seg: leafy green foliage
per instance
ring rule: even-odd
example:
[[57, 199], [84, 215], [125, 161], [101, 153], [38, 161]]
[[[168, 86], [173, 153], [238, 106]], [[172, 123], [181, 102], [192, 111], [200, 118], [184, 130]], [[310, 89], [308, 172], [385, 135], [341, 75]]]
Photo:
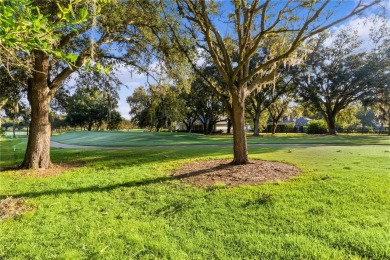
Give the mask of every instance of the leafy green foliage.
[[[301, 102], [311, 105], [319, 112], [326, 121], [329, 134], [335, 134], [336, 128], [336, 120], [340, 112], [355, 102], [363, 100], [367, 97], [373, 88], [371, 82], [375, 77], [375, 73], [371, 71], [367, 53], [358, 53], [358, 49], [362, 43], [358, 41], [355, 32], [349, 28], [342, 30], [333, 36], [333, 44], [329, 46], [326, 41], [331, 37], [330, 33], [323, 33], [316, 39], [312, 40], [311, 44], [315, 51], [310, 54], [305, 64], [303, 64], [297, 73], [296, 82], [298, 86], [297, 90]], [[350, 113], [347, 110], [340, 118], [339, 122], [348, 120], [340, 119]]]
[[136, 123], [140, 127], [148, 127], [157, 131], [164, 127], [174, 131], [174, 123], [182, 117], [181, 113], [182, 101], [179, 96], [181, 90], [176, 87], [167, 85], [150, 85], [146, 92], [143, 87], [137, 88], [132, 95], [127, 98], [127, 101], [130, 106], [130, 115], [132, 115], [132, 121]]
[[368, 108], [361, 106], [359, 106], [357, 111], [356, 116], [363, 126], [374, 126], [375, 124], [376, 117], [375, 112], [372, 108]]
[[339, 112], [336, 119], [336, 123], [337, 127], [340, 127], [344, 129], [358, 125], [360, 122], [360, 121], [357, 117], [358, 107], [355, 105], [351, 105], [347, 107]]
[[9, 102], [19, 102], [24, 89], [23, 86], [25, 86], [27, 78], [27, 74], [23, 69], [13, 67], [9, 68], [2, 66], [0, 68], [0, 84], [1, 88], [0, 95], [0, 110]]
[[109, 116], [110, 117], [107, 125], [107, 129], [110, 130], [117, 130], [121, 128], [122, 127], [122, 123], [123, 119], [118, 111], [114, 110], [113, 110]]
[[60, 35], [59, 33], [62, 29], [64, 25], [63, 20], [67, 25], [71, 24], [76, 25], [87, 21], [88, 11], [86, 7], [79, 8], [78, 13], [74, 12], [73, 5], [81, 4], [81, 0], [77, 0], [73, 1], [66, 6], [61, 6], [61, 4], [57, 3], [59, 11], [57, 15], [59, 22], [50, 22], [47, 14], [42, 14], [39, 8], [33, 5], [33, 1], [29, 0], [11, 0], [13, 1], [0, 0], [0, 52], [1, 62], [7, 66], [20, 67], [26, 69], [30, 68], [25, 63], [24, 55], [29, 55], [34, 50], [40, 50], [56, 58], [74, 63], [77, 58], [76, 54], [67, 54], [55, 48], [54, 48]]
[[[307, 40], [327, 29], [379, 3], [379, 0], [375, 0], [364, 3], [360, 1], [353, 5], [351, 12], [341, 12], [342, 15], [335, 16], [337, 6], [332, 5], [330, 1], [288, 1], [284, 4], [275, 4], [271, 1], [247, 1], [235, 0], [230, 2], [224, 1], [188, 0], [176, 0], [177, 12], [184, 18], [183, 35], [189, 35], [190, 40], [194, 41], [197, 48], [210, 64], [216, 67], [223, 84], [216, 83], [214, 78], [205, 76], [196, 66], [200, 55], [194, 57], [189, 54], [189, 49], [184, 47], [177, 34], [173, 34], [175, 40], [180, 46], [179, 50], [184, 53], [198, 75], [203, 77], [209, 86], [219, 93], [224, 102], [233, 124], [234, 140], [234, 164], [248, 164], [248, 153], [244, 129], [245, 125], [245, 112], [246, 98], [252, 93], [273, 82], [278, 73], [278, 69], [281, 64], [292, 66], [303, 62], [306, 52], [302, 51], [305, 47]], [[267, 58], [251, 66], [254, 56], [263, 52]], [[223, 29], [221, 29], [221, 19], [224, 21]]]
[[328, 133], [328, 131], [326, 123], [324, 120], [312, 120], [308, 122], [307, 131], [308, 134], [324, 134]]
[[268, 111], [270, 119], [272, 123], [272, 133], [275, 134], [278, 123], [285, 117], [288, 115], [288, 106], [291, 101], [291, 100], [288, 96], [284, 95], [279, 98], [274, 100], [275, 101], [268, 106]]
[[[214, 129], [215, 124], [225, 118], [225, 105], [223, 101], [219, 95], [205, 83], [202, 77], [197, 77], [192, 83], [190, 91], [187, 93], [183, 92], [181, 96], [183, 100], [182, 108], [184, 111], [183, 121], [187, 127], [187, 131], [190, 131], [195, 120], [199, 120], [203, 126], [203, 134], [211, 134]], [[218, 74], [215, 67], [208, 67], [203, 70], [204, 74], [210, 75], [214, 75], [217, 82], [218, 78]]]
[[117, 105], [117, 100], [113, 99], [107, 92], [102, 91], [95, 87], [78, 88], [74, 95], [70, 96], [68, 102], [68, 106], [66, 120], [71, 126], [75, 126], [86, 127], [90, 132], [94, 126], [98, 130], [108, 123], [108, 129], [115, 129], [119, 126], [121, 119], [119, 112], [114, 109]]

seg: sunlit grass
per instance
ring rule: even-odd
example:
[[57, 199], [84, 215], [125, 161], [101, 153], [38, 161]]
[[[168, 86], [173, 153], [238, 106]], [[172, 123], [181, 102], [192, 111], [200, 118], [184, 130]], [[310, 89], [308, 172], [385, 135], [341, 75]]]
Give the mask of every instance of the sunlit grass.
[[[212, 258], [231, 259], [245, 258], [272, 259], [390, 259], [390, 147], [386, 145], [344, 146], [330, 146], [316, 147], [250, 147], [250, 158], [286, 162], [297, 166], [302, 169], [301, 175], [286, 182], [269, 183], [264, 185], [229, 188], [222, 185], [211, 188], [196, 188], [171, 179], [168, 172], [188, 161], [215, 158], [231, 158], [231, 147], [190, 147], [157, 149], [149, 148], [136, 148], [121, 150], [78, 150], [52, 149], [53, 162], [79, 161], [86, 163], [83, 167], [71, 170], [61, 175], [46, 178], [22, 177], [14, 171], [0, 172], [0, 194], [3, 198], [7, 196], [22, 197], [35, 209], [19, 217], [0, 221], [0, 259], [44, 259], [53, 258], [76, 259], [131, 259], [135, 258], [208, 259]], [[25, 145], [25, 140], [2, 139], [1, 144], [1, 166], [9, 166], [20, 163]], [[14, 143], [18, 149], [13, 151]]]
[[[67, 144], [86, 145], [111, 146], [142, 146], [167, 145], [224, 144], [232, 144], [232, 135], [214, 135], [208, 136], [200, 134], [176, 133], [172, 133], [164, 132], [160, 133], [148, 132], [90, 132], [84, 131], [82, 132], [73, 132], [55, 136], [51, 139], [58, 142]], [[267, 144], [271, 143], [286, 144], [390, 144], [390, 137], [382, 135], [340, 135], [336, 136], [318, 135], [294, 134], [278, 134], [274, 136], [270, 135], [264, 135], [260, 137], [254, 137], [248, 134], [248, 144]]]

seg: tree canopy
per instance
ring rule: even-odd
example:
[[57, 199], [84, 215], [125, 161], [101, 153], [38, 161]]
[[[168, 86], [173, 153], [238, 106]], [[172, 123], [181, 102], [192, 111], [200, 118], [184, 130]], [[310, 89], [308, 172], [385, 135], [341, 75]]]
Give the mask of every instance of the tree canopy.
[[[31, 108], [31, 131], [23, 164], [24, 168], [50, 168], [50, 134], [49, 107], [57, 93], [56, 104], [58, 108], [73, 105], [65, 102], [66, 90], [58, 92], [70, 78], [78, 73], [77, 85], [92, 86], [91, 81], [95, 82], [96, 91], [107, 96], [108, 118], [119, 119], [113, 109], [120, 81], [108, 71], [125, 67], [130, 71], [145, 73], [154, 80], [147, 92], [138, 89], [128, 101], [134, 111], [136, 103], [141, 106], [136, 120], [158, 129], [164, 126], [171, 127], [174, 121], [182, 120], [190, 111], [181, 108], [182, 101], [179, 93], [182, 88], [188, 91], [192, 83], [194, 93], [205, 86], [213, 90], [208, 97], [203, 99], [213, 111], [227, 111], [233, 124], [234, 164], [248, 164], [248, 153], [244, 129], [247, 109], [247, 97], [269, 93], [269, 86], [276, 86], [279, 78], [286, 82], [289, 76], [283, 76], [283, 69], [304, 63], [307, 68], [312, 67], [311, 76], [306, 77], [308, 85], [322, 79], [323, 75], [315, 76], [322, 64], [310, 64], [321, 50], [321, 36], [314, 45], [310, 45], [314, 36], [378, 4], [381, 0], [360, 0], [349, 4], [350, 10], [341, 14], [338, 10], [344, 8], [344, 2], [322, 1], [290, 0], [279, 2], [268, 0], [235, 0], [231, 1], [185, 0], [163, 1], [156, 0], [132, 1], [101, 0], [75, 1], [0, 0], [0, 45], [1, 69], [7, 73], [0, 81], [17, 74], [16, 70], [22, 68], [26, 76], [23, 82], [9, 81], [6, 94], [0, 97], [1, 102], [8, 98], [15, 88], [25, 87]], [[378, 48], [374, 55], [368, 56], [347, 52], [354, 48], [340, 39], [333, 54], [323, 60], [323, 65], [335, 61], [336, 72], [328, 82], [340, 82], [344, 85], [361, 85], [358, 80], [369, 76], [366, 63], [371, 61], [371, 71], [375, 68], [384, 72], [376, 78], [376, 86], [382, 85], [371, 92], [372, 97], [386, 97], [388, 72], [375, 65], [387, 66], [388, 44], [382, 37], [377, 42]], [[349, 89], [341, 90], [334, 88], [331, 92], [343, 94], [342, 103], [336, 106], [338, 111], [361, 96], [360, 92], [348, 97]], [[211, 122], [216, 122], [216, 116], [206, 112], [200, 117]], [[74, 100], [79, 106], [88, 99], [87, 95]], [[388, 104], [385, 98], [376, 98], [377, 104]], [[190, 115], [185, 121], [201, 114], [199, 108], [197, 114]], [[308, 54], [312, 48], [317, 48], [316, 54]], [[385, 35], [386, 31], [382, 30], [380, 35]], [[197, 73], [196, 81], [192, 73]], [[344, 58], [336, 60], [337, 55]], [[154, 77], [152, 71], [160, 76]], [[319, 104], [317, 109], [324, 110]], [[380, 105], [378, 111], [384, 111]], [[300, 77], [303, 84], [305, 77]]]
[[[124, 64], [129, 70], [148, 71], [150, 64], [157, 60], [160, 68], [166, 68], [166, 73], [177, 73], [184, 77], [176, 77], [183, 83], [187, 78], [178, 65], [171, 64], [167, 66], [168, 62], [179, 60], [179, 55], [170, 55], [175, 51], [172, 44], [165, 38], [166, 22], [160, 14], [159, 6], [153, 1], [114, 1], [109, 0], [87, 1], [38, 1], [18, 0], [9, 5], [7, 1], [1, 1], [2, 13], [8, 15], [1, 21], [5, 26], [0, 40], [5, 49], [1, 50], [2, 63], [14, 54], [17, 55], [19, 61], [26, 60], [28, 69], [31, 73], [27, 83], [27, 97], [32, 108], [31, 121], [31, 131], [23, 164], [23, 168], [45, 168], [50, 167], [50, 138], [49, 105], [56, 92], [74, 72], [90, 68], [99, 73], [107, 73], [109, 69]], [[4, 55], [10, 47], [13, 54]], [[30, 39], [34, 39], [35, 44], [31, 45]], [[10, 17], [16, 17], [15, 24]], [[19, 27], [26, 21], [26, 26]]]
[[[218, 92], [226, 104], [230, 106], [230, 115], [233, 123], [234, 155], [233, 164], [243, 164], [248, 163], [248, 153], [244, 129], [245, 123], [245, 103], [248, 96], [265, 85], [273, 82], [281, 64], [294, 65], [302, 61], [305, 54], [304, 49], [306, 41], [315, 35], [371, 7], [380, 2], [375, 0], [367, 2], [359, 1], [352, 7], [351, 11], [342, 16], [337, 16], [333, 14], [340, 6], [334, 5], [333, 1], [295, 1], [291, 0], [280, 2], [252, 0], [254, 1], [235, 0], [231, 3], [214, 1], [198, 0], [176, 0], [177, 12], [184, 18], [183, 34], [188, 35], [196, 43], [196, 48], [207, 55], [217, 69], [224, 84], [215, 84], [212, 78], [204, 77], [205, 81]], [[191, 56], [188, 49], [184, 45], [178, 35], [173, 33], [174, 40], [180, 44], [180, 51], [184, 53], [192, 64], [195, 71], [201, 72], [196, 67], [197, 59]], [[256, 54], [264, 52], [266, 58], [251, 68], [251, 61]], [[226, 30], [220, 30], [222, 19], [226, 24]]]

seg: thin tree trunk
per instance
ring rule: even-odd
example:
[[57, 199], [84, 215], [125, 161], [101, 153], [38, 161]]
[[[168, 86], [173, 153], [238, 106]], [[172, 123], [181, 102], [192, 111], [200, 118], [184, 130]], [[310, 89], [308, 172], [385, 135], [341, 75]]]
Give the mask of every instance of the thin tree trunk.
[[207, 123], [202, 123], [203, 125], [203, 134], [206, 135], [207, 135]]
[[13, 126], [12, 124], [13, 132], [13, 138], [16, 138], [16, 130], [15, 117], [13, 119]]
[[207, 128], [207, 134], [212, 134], [214, 126], [214, 125], [213, 121], [210, 120], [208, 125]]
[[249, 163], [248, 154], [246, 135], [244, 130], [245, 124], [245, 98], [240, 98], [236, 95], [232, 95], [232, 108], [231, 115], [233, 126], [233, 144], [234, 158], [232, 164], [238, 165], [245, 164]]
[[278, 125], [274, 120], [273, 123], [271, 131], [271, 132], [273, 136], [276, 132], [277, 126]]
[[191, 132], [191, 128], [190, 123], [187, 123], [184, 119], [183, 122], [185, 124], [186, 128], [186, 132], [189, 133]]
[[229, 117], [227, 124], [227, 134], [230, 134], [231, 132], [232, 122], [230, 118]]
[[186, 132], [191, 133], [193, 126], [196, 120], [196, 118], [193, 119], [188, 121], [188, 123], [184, 121], [183, 122], [185, 123], [186, 127]]
[[259, 136], [259, 115], [256, 115], [253, 121], [254, 125], [254, 136]]
[[49, 119], [49, 108], [51, 97], [48, 85], [47, 73], [49, 65], [49, 58], [42, 52], [37, 52], [35, 58], [34, 71], [31, 79], [29, 79], [28, 86], [28, 99], [31, 106], [31, 112], [30, 133], [28, 139], [27, 147], [24, 160], [21, 166], [23, 168], [31, 168], [35, 169], [40, 168], [48, 168], [51, 166], [50, 153], [50, 143], [51, 127]]

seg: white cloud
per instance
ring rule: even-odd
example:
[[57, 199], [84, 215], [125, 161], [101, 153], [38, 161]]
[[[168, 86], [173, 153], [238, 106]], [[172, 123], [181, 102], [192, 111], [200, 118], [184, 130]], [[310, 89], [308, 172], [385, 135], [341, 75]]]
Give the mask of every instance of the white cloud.
[[[338, 26], [336, 26], [331, 29], [332, 33], [336, 34], [341, 30], [345, 29], [349, 29], [357, 32], [358, 40], [362, 42], [362, 46], [358, 49], [362, 51], [367, 50], [369, 50], [373, 48], [372, 44], [370, 40], [370, 36], [371, 30], [379, 25], [380, 23], [376, 24], [374, 21], [374, 16], [369, 16], [367, 17], [358, 17], [354, 19], [348, 21], [348, 22]], [[390, 26], [390, 20], [386, 20], [387, 25]], [[386, 5], [390, 5], [390, 0], [387, 0]], [[328, 42], [329, 45], [332, 41], [331, 38]]]
[[386, 16], [389, 16], [390, 14], [390, 0], [385, 0], [383, 4], [384, 8], [385, 8]]
[[117, 109], [119, 113], [120, 113], [122, 117], [126, 119], [130, 119], [129, 111], [130, 111], [129, 105], [127, 104], [126, 99], [127, 98], [121, 98], [118, 103], [118, 107]]
[[118, 112], [120, 112], [121, 116], [127, 119], [131, 119], [129, 114], [130, 108], [126, 101], [126, 98], [131, 95], [137, 87], [146, 85], [147, 80], [147, 76], [143, 73], [141, 74], [133, 72], [133, 73], [129, 72], [127, 68], [122, 68], [114, 72], [125, 86], [120, 87], [119, 93]]

